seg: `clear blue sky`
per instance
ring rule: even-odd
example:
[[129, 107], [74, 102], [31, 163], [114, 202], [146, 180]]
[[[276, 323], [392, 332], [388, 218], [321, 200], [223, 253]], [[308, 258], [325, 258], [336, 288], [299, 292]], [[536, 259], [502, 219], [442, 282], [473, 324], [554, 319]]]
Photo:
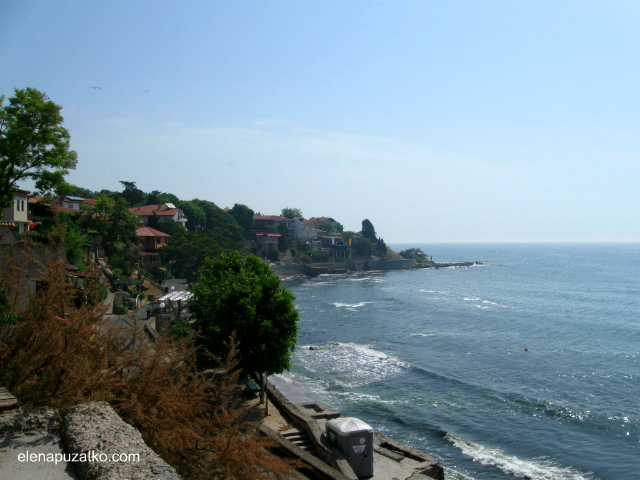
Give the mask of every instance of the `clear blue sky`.
[[640, 241], [640, 3], [633, 1], [303, 1], [0, 1], [0, 92], [10, 97], [14, 88], [37, 87], [60, 105], [80, 163], [68, 180], [91, 190], [121, 190], [120, 180], [133, 181], [144, 191], [167, 191], [185, 200], [201, 197], [226, 208], [240, 202], [264, 214], [278, 214], [283, 207], [299, 207], [305, 216], [331, 216], [350, 230], [360, 230], [362, 219], [369, 218], [386, 242], [549, 241]]

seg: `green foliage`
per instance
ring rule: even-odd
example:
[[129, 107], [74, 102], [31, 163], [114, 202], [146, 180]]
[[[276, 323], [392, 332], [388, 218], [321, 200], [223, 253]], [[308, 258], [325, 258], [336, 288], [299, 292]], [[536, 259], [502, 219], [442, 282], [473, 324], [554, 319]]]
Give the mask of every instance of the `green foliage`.
[[278, 227], [278, 233], [281, 235], [278, 238], [278, 249], [280, 252], [284, 252], [290, 248], [292, 242], [290, 237], [289, 230], [285, 223], [280, 223]]
[[81, 265], [83, 260], [83, 245], [88, 244], [89, 240], [79, 227], [77, 218], [79, 214], [61, 211], [49, 216], [43, 216], [38, 218], [40, 224], [35, 237], [40, 241], [47, 241], [48, 236], [53, 235], [57, 241], [64, 245], [66, 249], [66, 258], [69, 263], [76, 265]]
[[187, 219], [186, 228], [191, 231], [198, 232], [203, 232], [207, 221], [206, 211], [193, 201], [181, 201], [176, 204], [177, 208], [183, 210]]
[[146, 198], [146, 194], [141, 190], [137, 187], [135, 182], [121, 181], [120, 182], [123, 186], [122, 197], [128, 202], [130, 206], [137, 206], [144, 205]]
[[88, 208], [89, 214], [83, 216], [80, 221], [84, 227], [96, 231], [102, 238], [103, 246], [111, 267], [121, 269], [121, 275], [126, 276], [131, 272], [133, 263], [139, 259], [140, 249], [135, 243], [136, 223], [137, 217], [130, 212], [128, 203], [122, 197], [115, 202], [107, 196], [101, 195], [97, 200], [96, 204]]
[[362, 229], [361, 233], [364, 238], [368, 239], [372, 242], [376, 242], [376, 233], [374, 228], [373, 225], [370, 220], [366, 219], [362, 221]]
[[195, 199], [191, 201], [203, 209], [206, 215], [206, 219], [205, 234], [215, 240], [221, 248], [238, 250], [244, 247], [245, 241], [242, 229], [231, 215], [218, 207], [212, 202], [204, 200]]
[[296, 218], [302, 218], [303, 216], [301, 209], [289, 207], [286, 207], [281, 210], [281, 216], [287, 218], [291, 219]]
[[0, 208], [11, 205], [19, 180], [33, 180], [37, 190], [44, 194], [69, 192], [70, 188], [64, 177], [77, 165], [77, 153], [70, 149], [70, 135], [62, 125], [64, 119], [60, 113], [62, 107], [49, 100], [46, 94], [32, 88], [16, 89], [14, 96], [9, 99], [9, 104], [4, 106], [4, 96], [0, 97]]
[[388, 251], [386, 244], [382, 238], [378, 238], [375, 244], [375, 249], [376, 255], [383, 256], [387, 255], [387, 249]]
[[369, 258], [373, 251], [373, 242], [367, 238], [363, 237], [357, 237], [353, 243], [354, 250], [357, 255], [362, 257]]
[[233, 208], [230, 209], [228, 213], [233, 216], [236, 221], [243, 229], [245, 236], [249, 233], [254, 224], [254, 211], [245, 205], [241, 204], [234, 204]]
[[417, 264], [425, 264], [429, 263], [428, 256], [419, 248], [412, 248], [401, 251], [399, 254], [404, 258], [407, 259], [414, 259]]
[[99, 195], [98, 193], [86, 188], [74, 185], [70, 185], [69, 192], [68, 190], [67, 195], [74, 196], [82, 198], [89, 198], [94, 199]]
[[[162, 232], [172, 236], [176, 235], [178, 232], [187, 230], [182, 224], [177, 222], [172, 219], [166, 219], [157, 222], [157, 227], [153, 227], [149, 221], [147, 226], [154, 228]], [[150, 220], [154, 217], [148, 217]]]
[[165, 193], [155, 190], [147, 195], [146, 201], [146, 205], [155, 205], [168, 203], [172, 203], [176, 206], [179, 202], [178, 197], [173, 194], [169, 193]]
[[267, 258], [272, 262], [276, 262], [280, 260], [280, 254], [278, 250], [278, 249], [272, 247], [267, 254]]
[[216, 241], [212, 238], [205, 235], [201, 235], [182, 229], [173, 235], [168, 245], [160, 250], [160, 258], [163, 264], [167, 266], [172, 275], [177, 278], [183, 278], [190, 282], [194, 282], [198, 280], [199, 272], [203, 266], [207, 258], [215, 258], [220, 254], [221, 249]]
[[193, 296], [188, 309], [194, 314], [196, 327], [201, 331], [201, 346], [215, 355], [223, 355], [227, 350], [226, 341], [234, 331], [240, 346], [240, 365], [245, 372], [257, 371], [269, 375], [279, 373], [291, 367], [291, 356], [296, 344], [299, 315], [293, 303], [295, 297], [286, 289], [280, 286], [280, 281], [276, 274], [252, 254], [244, 258], [238, 252], [226, 251], [217, 261], [207, 259], [200, 275], [200, 282], [192, 288]]

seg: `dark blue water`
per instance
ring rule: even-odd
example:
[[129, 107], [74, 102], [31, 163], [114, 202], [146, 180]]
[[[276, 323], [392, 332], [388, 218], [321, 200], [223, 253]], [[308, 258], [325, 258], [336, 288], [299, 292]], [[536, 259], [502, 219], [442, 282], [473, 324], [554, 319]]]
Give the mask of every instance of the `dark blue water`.
[[431, 454], [445, 466], [447, 478], [476, 479], [640, 479], [640, 244], [425, 245], [393, 245], [394, 250], [419, 246], [436, 261], [486, 261], [487, 265], [465, 268], [354, 274], [290, 280], [283, 283], [294, 293], [302, 317], [293, 369], [287, 374], [310, 394], [346, 415], [358, 417], [390, 436]]

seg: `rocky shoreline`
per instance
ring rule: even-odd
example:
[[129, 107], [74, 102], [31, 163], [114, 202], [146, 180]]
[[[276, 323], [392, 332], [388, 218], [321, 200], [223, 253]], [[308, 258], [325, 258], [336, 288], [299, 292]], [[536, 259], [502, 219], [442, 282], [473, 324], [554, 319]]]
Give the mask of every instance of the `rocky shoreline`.
[[486, 262], [473, 261], [451, 262], [433, 262], [417, 263], [411, 259], [403, 260], [372, 260], [328, 263], [310, 264], [290, 264], [270, 265], [270, 268], [282, 279], [287, 279], [297, 277], [315, 277], [321, 275], [330, 275], [363, 272], [426, 269], [463, 268], [485, 265]]

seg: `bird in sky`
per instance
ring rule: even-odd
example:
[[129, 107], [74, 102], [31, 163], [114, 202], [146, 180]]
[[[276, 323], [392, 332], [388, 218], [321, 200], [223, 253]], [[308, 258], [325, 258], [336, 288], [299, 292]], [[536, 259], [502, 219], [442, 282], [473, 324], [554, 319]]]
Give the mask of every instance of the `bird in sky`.
[[102, 88], [98, 86], [90, 86], [89, 88], [95, 89], [99, 89], [101, 90]]

